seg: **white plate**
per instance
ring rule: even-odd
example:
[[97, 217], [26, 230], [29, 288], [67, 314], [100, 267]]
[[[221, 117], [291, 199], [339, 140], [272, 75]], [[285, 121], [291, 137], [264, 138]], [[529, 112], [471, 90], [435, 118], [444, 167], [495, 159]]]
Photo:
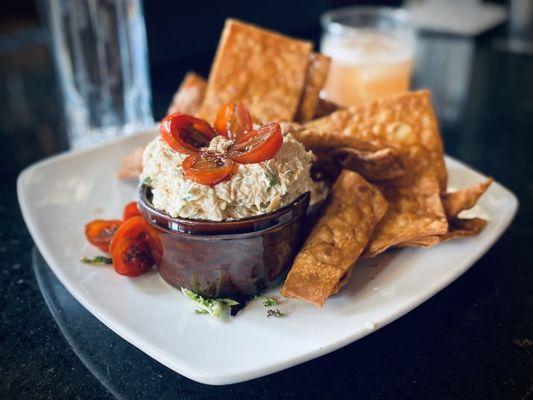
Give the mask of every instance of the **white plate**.
[[[510, 223], [518, 207], [517, 198], [496, 181], [478, 203], [490, 220], [485, 230], [477, 237], [448, 242], [430, 249], [406, 249], [388, 252], [377, 258], [359, 263], [355, 269], [349, 285], [327, 302], [322, 310], [295, 300], [282, 300], [279, 308], [288, 315], [283, 318], [266, 318], [266, 310], [259, 301], [247, 307], [235, 318], [226, 322], [193, 313], [194, 306], [177, 291], [169, 286], [154, 272], [132, 279], [117, 275], [110, 267], [88, 266], [79, 262], [82, 255], [97, 254], [84, 240], [83, 225], [93, 218], [115, 218], [121, 215], [122, 206], [135, 197], [135, 184], [117, 181], [115, 174], [122, 155], [148, 140], [155, 133], [146, 131], [90, 150], [66, 153], [35, 164], [21, 173], [18, 180], [18, 197], [25, 221], [38, 248], [58, 278], [77, 300], [101, 321], [120, 336], [169, 368], [196, 381], [209, 384], [227, 384], [248, 380], [281, 370], [336, 350], [380, 328], [410, 311], [453, 281], [475, 263], [503, 233]], [[447, 157], [451, 186], [462, 187], [481, 181], [484, 177], [463, 164]], [[276, 289], [269, 294], [281, 298]]]

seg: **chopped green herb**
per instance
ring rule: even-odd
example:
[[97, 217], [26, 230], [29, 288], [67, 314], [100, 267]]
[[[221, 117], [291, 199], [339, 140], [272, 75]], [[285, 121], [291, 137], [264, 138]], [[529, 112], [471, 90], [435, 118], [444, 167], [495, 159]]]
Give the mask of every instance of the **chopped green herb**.
[[192, 291], [182, 287], [181, 290], [184, 295], [189, 299], [197, 304], [201, 308], [194, 311], [197, 314], [209, 314], [218, 318], [224, 315], [228, 315], [231, 310], [231, 307], [239, 304], [237, 301], [230, 299], [225, 298], [221, 299], [206, 298]]
[[81, 260], [81, 262], [93, 265], [107, 265], [112, 264], [112, 259], [108, 257], [102, 256], [96, 256], [92, 258], [84, 257]]
[[262, 300], [264, 306], [267, 307], [272, 307], [277, 305], [278, 303], [276, 299], [271, 297], [261, 296], [263, 295], [256, 294], [250, 298], [250, 301], [258, 300]]
[[153, 179], [150, 177], [148, 176], [143, 179], [142, 183], [148, 186], [151, 186], [153, 183]]
[[276, 185], [280, 183], [279, 182], [274, 174], [268, 171], [265, 171], [265, 175], [267, 180], [268, 180], [269, 188], [271, 188]]
[[277, 301], [274, 298], [264, 297], [263, 305], [266, 307], [273, 307], [277, 305]]
[[286, 315], [287, 314], [282, 313], [279, 309], [275, 308], [277, 309], [271, 309], [267, 310], [267, 318], [272, 317], [280, 318]]

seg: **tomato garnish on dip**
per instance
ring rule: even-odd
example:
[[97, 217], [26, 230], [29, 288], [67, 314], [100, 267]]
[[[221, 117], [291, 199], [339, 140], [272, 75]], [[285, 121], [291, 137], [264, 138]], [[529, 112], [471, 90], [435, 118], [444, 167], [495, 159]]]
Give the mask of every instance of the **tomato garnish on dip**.
[[132, 218], [132, 217], [141, 215], [137, 205], [137, 201], [134, 201], [129, 203], [124, 207], [123, 216], [123, 220], [126, 220]]
[[204, 120], [188, 115], [182, 115], [174, 113], [167, 116], [161, 121], [160, 128], [161, 137], [174, 151], [185, 154], [194, 154], [198, 152], [200, 148], [209, 146], [211, 139], [217, 135], [214, 129]]
[[222, 135], [230, 139], [235, 139], [253, 128], [253, 123], [251, 115], [243, 104], [237, 103], [228, 103], [221, 107], [218, 112], [214, 124], [214, 128], [218, 134]]
[[118, 229], [122, 222], [121, 220], [94, 220], [85, 225], [85, 234], [88, 241], [93, 245], [103, 251], [109, 251], [110, 244], [114, 235]]
[[112, 240], [109, 248], [112, 258], [114, 267], [117, 273], [129, 276], [137, 276], [150, 269], [154, 263], [148, 237], [147, 223], [142, 216], [135, 216], [124, 221], [115, 234]]
[[200, 153], [188, 156], [183, 162], [182, 166], [185, 176], [189, 179], [195, 182], [206, 185], [214, 185], [228, 178], [233, 172], [235, 167], [236, 167], [232, 160], [223, 154], [213, 151], [201, 151]]
[[245, 133], [236, 139], [234, 144], [228, 150], [228, 157], [234, 161], [243, 164], [258, 163], [273, 158], [283, 144], [283, 136], [281, 132], [281, 126], [277, 123], [270, 123], [257, 129], [251, 130]]

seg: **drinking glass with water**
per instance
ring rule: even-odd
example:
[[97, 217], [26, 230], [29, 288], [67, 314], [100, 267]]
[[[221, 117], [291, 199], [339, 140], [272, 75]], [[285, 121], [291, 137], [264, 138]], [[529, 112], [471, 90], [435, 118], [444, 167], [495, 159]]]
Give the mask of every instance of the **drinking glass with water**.
[[151, 96], [148, 72], [147, 43], [141, 0], [47, 0], [49, 21], [53, 47], [64, 103], [67, 130], [70, 146], [74, 148], [88, 147], [96, 143], [136, 131], [140, 128], [152, 125]]

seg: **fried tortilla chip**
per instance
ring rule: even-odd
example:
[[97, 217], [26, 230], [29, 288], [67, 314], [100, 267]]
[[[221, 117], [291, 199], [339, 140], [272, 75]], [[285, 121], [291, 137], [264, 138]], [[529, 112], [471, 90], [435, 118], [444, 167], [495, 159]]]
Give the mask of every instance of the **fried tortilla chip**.
[[212, 124], [219, 108], [227, 102], [241, 102], [247, 107], [254, 118], [261, 122], [282, 121], [293, 121], [303, 91], [312, 43], [298, 40], [229, 18], [225, 25], [209, 78], [205, 97], [199, 115]]
[[448, 219], [448, 232], [439, 236], [430, 236], [416, 241], [403, 243], [396, 247], [431, 247], [441, 242], [456, 238], [476, 235], [486, 226], [486, 221], [480, 218], [462, 219], [457, 217], [460, 212], [466, 210], [471, 209], [477, 202], [481, 196], [488, 188], [491, 184], [493, 180], [490, 178], [483, 182], [479, 183], [468, 188], [452, 192], [447, 193], [442, 196], [444, 208]]
[[166, 114], [179, 113], [191, 115], [196, 115], [199, 110], [204, 98], [207, 85], [205, 79], [194, 72], [188, 71], [182, 81], [177, 92], [176, 92]]
[[361, 150], [352, 148], [341, 147], [330, 153], [340, 164], [342, 168], [358, 172], [371, 182], [379, 182], [389, 180], [396, 179], [404, 175], [403, 163], [397, 154], [390, 148], [386, 148], [374, 151]]
[[448, 218], [455, 218], [460, 212], [471, 208], [476, 204], [478, 200], [486, 191], [493, 181], [491, 177], [484, 182], [479, 183], [468, 188], [452, 192], [447, 193], [443, 195], [443, 204]]
[[322, 306], [328, 297], [337, 292], [348, 276], [354, 264], [367, 244], [374, 228], [383, 216], [387, 208], [387, 203], [377, 188], [370, 184], [355, 172], [344, 170], [333, 186], [322, 214], [296, 258], [284, 284], [280, 291], [283, 296], [301, 299], [309, 302], [317, 306]]
[[384, 146], [407, 150], [413, 145], [421, 144], [429, 153], [428, 163], [427, 167], [434, 169], [439, 181], [441, 191], [445, 192], [447, 185], [447, 173], [444, 161], [444, 151], [435, 116], [431, 105], [428, 91], [409, 92], [389, 96], [370, 103], [337, 111], [326, 117], [308, 122], [305, 127], [315, 131], [351, 135], [361, 140]]
[[319, 53], [311, 53], [307, 70], [304, 88], [297, 111], [295, 118], [296, 121], [301, 122], [306, 122], [313, 119], [319, 100], [319, 95], [325, 83], [329, 69], [331, 59], [330, 58]]
[[[318, 160], [317, 164], [329, 165], [333, 168], [336, 163], [338, 172], [343, 168], [357, 172], [370, 182], [374, 182], [391, 179], [396, 179], [404, 174], [403, 164], [397, 152], [389, 147], [378, 146], [359, 140], [353, 136], [332, 134], [328, 132], [318, 132], [308, 129], [296, 123], [282, 123], [282, 129], [284, 133], [289, 133], [304, 145], [306, 149], [314, 152]], [[333, 174], [336, 179], [337, 174]]]
[[315, 112], [313, 118], [316, 119], [324, 117], [340, 109], [340, 106], [330, 101], [320, 98], [319, 98]]
[[431, 240], [426, 237], [446, 234], [448, 226], [440, 194], [446, 186], [447, 174], [444, 163], [441, 140], [427, 91], [421, 91], [390, 96], [368, 104], [340, 110], [326, 117], [312, 121], [304, 125], [307, 129], [342, 136], [346, 135], [382, 147], [390, 147], [396, 150], [402, 161], [405, 173], [401, 178], [377, 184], [389, 203], [389, 208], [385, 216], [376, 229], [366, 251], [366, 256], [374, 256], [393, 246], [398, 246], [404, 243], [426, 243]]
[[120, 167], [117, 173], [117, 178], [123, 180], [134, 179], [138, 179], [142, 171], [142, 162], [145, 146], [140, 146], [131, 152], [127, 154], [122, 158]]
[[481, 218], [464, 219], [456, 218], [452, 218], [449, 222], [450, 227], [448, 232], [440, 237], [440, 241], [445, 241], [454, 239], [464, 237], [474, 236], [478, 234], [486, 227], [487, 221]]
[[396, 247], [401, 247], [399, 248], [408, 247], [420, 247], [427, 248], [432, 247], [437, 244], [441, 242], [441, 238], [438, 236], [430, 236], [423, 238], [419, 239], [416, 241], [406, 242], [396, 245]]
[[385, 198], [389, 203], [389, 209], [383, 219], [377, 227], [367, 248], [365, 256], [372, 257], [384, 251], [392, 246], [399, 246], [405, 243], [422, 243], [427, 244], [427, 237], [445, 234], [448, 230], [448, 225], [440, 195], [440, 187], [434, 171], [426, 166], [428, 161], [424, 161], [424, 157], [430, 157], [422, 146], [412, 147], [410, 158], [404, 159], [406, 171], [405, 176], [396, 181], [390, 181], [379, 185]]

